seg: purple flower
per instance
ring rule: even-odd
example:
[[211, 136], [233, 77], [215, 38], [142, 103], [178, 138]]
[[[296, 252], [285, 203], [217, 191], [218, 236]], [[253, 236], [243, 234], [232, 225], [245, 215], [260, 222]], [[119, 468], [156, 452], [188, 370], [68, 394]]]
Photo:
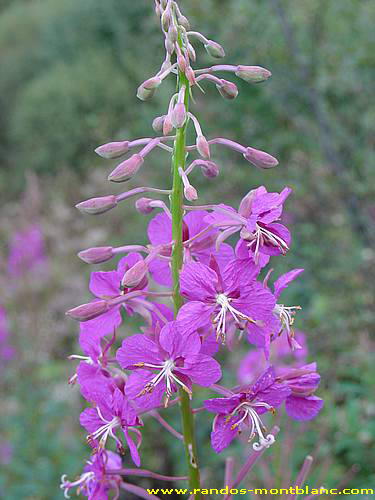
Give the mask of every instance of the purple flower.
[[227, 398], [217, 398], [204, 401], [204, 405], [207, 410], [217, 414], [213, 423], [213, 429], [211, 435], [211, 443], [214, 450], [219, 453], [229, 445], [239, 432], [246, 428], [250, 428], [249, 443], [256, 435], [259, 442], [253, 443], [253, 449], [257, 451], [270, 446], [274, 443], [275, 439], [272, 434], [266, 434], [266, 430], [260, 416], [269, 411], [274, 413], [274, 409], [280, 406], [291, 393], [291, 389], [285, 384], [277, 382], [273, 367], [269, 367], [257, 380], [253, 386], [244, 387], [238, 392]]
[[[80, 414], [80, 423], [89, 433], [87, 438], [89, 443], [95, 448], [103, 449], [106, 445], [107, 439], [110, 437], [114, 439], [120, 453], [124, 454], [124, 448], [121, 440], [117, 437], [116, 432], [121, 429], [128, 445], [133, 462], [140, 467], [140, 459], [138, 450], [141, 440], [141, 433], [134, 427], [142, 425], [134, 409], [130, 404], [127, 397], [117, 387], [113, 389], [110, 385], [98, 384], [95, 378], [91, 380], [91, 387], [88, 380], [85, 388], [86, 398], [96, 403], [96, 408], [87, 408]], [[139, 443], [135, 444], [130, 435], [130, 431], [135, 433]]]
[[37, 225], [31, 225], [22, 230], [15, 233], [12, 237], [10, 243], [8, 263], [8, 273], [14, 278], [18, 278], [38, 268], [39, 270], [46, 266], [46, 259], [43, 234], [41, 228]]
[[193, 383], [208, 387], [219, 380], [221, 376], [220, 364], [207, 354], [202, 354], [202, 343], [199, 335], [195, 332], [186, 333], [182, 325], [175, 321], [166, 324], [153, 340], [142, 334], [133, 335], [124, 340], [121, 347], [117, 352], [117, 360], [123, 369], [136, 370], [129, 378], [126, 385], [126, 392], [130, 398], [137, 398], [137, 402], [144, 410], [160, 405], [164, 394], [166, 394], [166, 406], [172, 394], [182, 387], [191, 396], [191, 387]]
[[122, 321], [121, 313], [121, 309], [124, 308], [128, 315], [132, 315], [139, 307], [139, 296], [126, 300], [126, 296], [131, 293], [131, 297], [136, 295], [132, 292], [141, 291], [147, 286], [147, 279], [145, 279], [136, 287], [129, 289], [122, 287], [121, 282], [127, 270], [135, 265], [135, 263], [142, 259], [141, 255], [137, 253], [129, 253], [127, 256], [122, 258], [119, 262], [116, 270], [104, 272], [102, 271], [91, 273], [89, 288], [91, 292], [96, 298], [96, 300], [111, 300], [123, 297], [125, 301], [113, 304], [108, 311], [92, 319], [80, 323], [80, 330], [82, 334], [93, 335], [97, 336], [99, 334], [102, 336], [112, 334]]
[[291, 238], [288, 229], [283, 225], [278, 222], [281, 216], [283, 208], [283, 204], [291, 192], [290, 188], [284, 188], [281, 193], [268, 193], [265, 187], [261, 186], [247, 194], [242, 201], [238, 212], [231, 207], [222, 204], [214, 207], [214, 213], [206, 217], [206, 221], [210, 223], [214, 223], [226, 228], [225, 231], [227, 237], [239, 230], [242, 242], [245, 247], [250, 258], [254, 258], [255, 263], [259, 263], [260, 254], [264, 254], [268, 256], [273, 255], [285, 254], [289, 249]]
[[315, 418], [323, 407], [324, 401], [313, 394], [319, 386], [320, 380], [320, 376], [317, 372], [316, 363], [311, 363], [297, 368], [284, 368], [279, 371], [277, 378], [278, 382], [286, 384], [290, 388], [291, 393], [287, 398], [285, 402], [285, 408], [288, 415], [295, 420], [303, 421]]
[[[215, 248], [216, 239], [219, 233], [218, 230], [213, 229], [207, 230], [209, 224], [204, 221], [209, 212], [201, 211], [193, 211], [184, 216], [183, 223], [184, 261], [198, 260], [204, 263], [208, 263], [211, 253], [215, 255], [218, 261], [224, 263], [228, 262], [233, 256], [233, 249], [228, 245], [224, 244], [218, 253]], [[171, 253], [172, 231], [172, 224], [170, 219], [167, 214], [163, 213], [153, 218], [150, 222], [148, 228], [148, 236], [153, 246], [166, 245], [165, 255], [170, 257]], [[150, 262], [149, 268], [152, 276], [156, 282], [162, 285], [171, 287], [172, 283], [170, 264], [167, 260], [157, 258]]]
[[249, 323], [256, 324], [260, 329], [271, 314], [275, 304], [274, 296], [259, 283], [253, 280], [249, 281], [246, 286], [242, 283], [237, 283], [233, 276], [231, 262], [221, 272], [218, 264], [215, 259], [211, 258], [209, 266], [201, 263], [189, 263], [185, 265], [180, 276], [181, 294], [191, 300], [179, 310], [178, 319], [188, 328], [194, 329], [213, 323], [218, 338], [225, 342], [228, 323], [233, 322], [243, 330], [243, 324]]
[[121, 476], [105, 474], [107, 470], [115, 470], [120, 469], [122, 465], [122, 461], [120, 456], [108, 450], [100, 450], [87, 461], [87, 465], [84, 467], [84, 471], [76, 481], [68, 481], [66, 475], [62, 475], [60, 488], [64, 491], [64, 497], [69, 498], [69, 491], [73, 488], [77, 488], [77, 495], [83, 493], [90, 500], [107, 500], [109, 491], [114, 490], [115, 494], [115, 498], [119, 498], [119, 485], [121, 482]]

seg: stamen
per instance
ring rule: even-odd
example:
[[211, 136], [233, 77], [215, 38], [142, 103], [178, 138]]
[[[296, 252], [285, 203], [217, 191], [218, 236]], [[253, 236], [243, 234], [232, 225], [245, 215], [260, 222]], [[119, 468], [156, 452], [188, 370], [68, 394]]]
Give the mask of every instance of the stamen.
[[68, 499], [70, 498], [69, 493], [68, 495], [69, 490], [77, 486], [78, 488], [77, 494], [84, 486], [86, 486], [88, 482], [95, 478], [95, 476], [94, 472], [90, 471], [83, 474], [79, 477], [79, 479], [74, 482], [70, 482], [66, 480], [67, 476], [66, 474], [62, 475], [61, 480], [60, 489], [64, 489], [64, 497]]
[[276, 234], [256, 224], [256, 228], [254, 233], [252, 235], [252, 241], [249, 242], [248, 246], [250, 248], [255, 246], [255, 249], [253, 248], [256, 263], [258, 262], [259, 256], [259, 252], [260, 246], [262, 246], [266, 243], [270, 244], [276, 247], [280, 250], [284, 256], [289, 249], [289, 248], [286, 242], [280, 237]]

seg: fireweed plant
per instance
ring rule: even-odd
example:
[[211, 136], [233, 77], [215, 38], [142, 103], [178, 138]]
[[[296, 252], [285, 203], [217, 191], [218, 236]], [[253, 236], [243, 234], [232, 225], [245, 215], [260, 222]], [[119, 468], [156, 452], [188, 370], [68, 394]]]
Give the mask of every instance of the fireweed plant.
[[[144, 498], [155, 498], [143, 489], [123, 480], [133, 475], [173, 481], [188, 479], [191, 491], [201, 488], [194, 418], [201, 410], [212, 420], [211, 446], [218, 454], [242, 433], [247, 437], [252, 452], [236, 478], [227, 477], [232, 486], [240, 483], [261, 453], [275, 442], [278, 427], [267, 431], [263, 417], [284, 405], [287, 414], [295, 420], [307, 420], [316, 417], [324, 402], [313, 394], [320, 383], [315, 364], [295, 363], [291, 366], [272, 366], [269, 348], [281, 336], [288, 349], [296, 353], [301, 347], [293, 330], [294, 315], [299, 308], [285, 305], [279, 300], [283, 290], [304, 270], [294, 269], [274, 280], [271, 271], [264, 271], [271, 258], [288, 253], [292, 241], [289, 231], [280, 221], [284, 204], [292, 190], [286, 186], [280, 193], [268, 192], [264, 186], [251, 190], [241, 201], [238, 209], [224, 204], [191, 205], [199, 197], [190, 179], [199, 172], [209, 179], [219, 175], [219, 167], [211, 158], [211, 151], [218, 147], [227, 147], [258, 169], [270, 169], [279, 163], [270, 154], [225, 138], [206, 139], [196, 115], [191, 111], [190, 104], [203, 86], [213, 84], [223, 98], [233, 100], [239, 94], [236, 84], [216, 75], [231, 74], [251, 84], [266, 81], [272, 74], [262, 67], [220, 64], [201, 69], [192, 69], [196, 62], [196, 47], [202, 45], [211, 57], [219, 59], [226, 55], [221, 45], [192, 30], [175, 0], [155, 0], [155, 10], [160, 19], [167, 53], [158, 73], [138, 86], [137, 97], [144, 101], [150, 99], [167, 77], [176, 77], [177, 84], [165, 114], [153, 120], [154, 137], [107, 143], [97, 148], [96, 153], [106, 159], [120, 158], [130, 153], [108, 176], [109, 182], [122, 183], [135, 176], [154, 149], [160, 148], [172, 157], [172, 189], [140, 187], [119, 194], [93, 198], [78, 204], [77, 209], [86, 214], [100, 214], [115, 208], [120, 202], [141, 195], [134, 204], [141, 215], [159, 211], [148, 225], [149, 244], [90, 248], [79, 253], [81, 260], [95, 265], [121, 255], [116, 270], [92, 272], [89, 287], [94, 297], [92, 301], [69, 310], [67, 314], [80, 322], [79, 342], [84, 354], [70, 356], [80, 361], [71, 383], [78, 381], [83, 396], [91, 406], [81, 413], [80, 422], [87, 432], [87, 440], [93, 451], [82, 474], [74, 481], [62, 476], [61, 488], [68, 499], [72, 488], [92, 499], [118, 498], [121, 488]], [[147, 412], [184, 444], [188, 476], [180, 478], [164, 476], [144, 469], [122, 469], [120, 454], [129, 454], [135, 465], [140, 468], [143, 419]], [[219, 349], [232, 348], [239, 338], [246, 340], [263, 351], [263, 358], [253, 358], [263, 369], [261, 373], [253, 365], [246, 374], [257, 374], [251, 380], [229, 389], [217, 384], [222, 375], [222, 368], [215, 357]], [[126, 337], [115, 353], [120, 324], [132, 315], [139, 315], [144, 321], [142, 332]], [[182, 434], [173, 429], [157, 411], [179, 403], [182, 420]], [[203, 408], [194, 408], [194, 386], [203, 386], [212, 389], [212, 398], [205, 401]], [[194, 130], [195, 144], [187, 144], [187, 128]], [[150, 280], [165, 288], [165, 292], [150, 290]], [[227, 243], [230, 237], [238, 240], [234, 246]], [[145, 194], [159, 195], [162, 199], [151, 199]], [[118, 453], [109, 450], [113, 442]]]

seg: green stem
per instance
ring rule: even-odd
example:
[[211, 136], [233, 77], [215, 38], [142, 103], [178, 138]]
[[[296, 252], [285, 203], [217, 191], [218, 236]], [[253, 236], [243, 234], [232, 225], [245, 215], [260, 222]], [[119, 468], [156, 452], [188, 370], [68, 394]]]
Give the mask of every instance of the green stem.
[[[186, 157], [186, 123], [185, 126], [177, 130], [176, 138], [174, 144], [174, 148], [172, 165], [173, 175], [173, 184], [171, 198], [172, 228], [172, 238], [174, 242], [172, 258], [173, 296], [175, 317], [183, 303], [183, 299], [180, 293], [179, 275], [183, 262], [183, 184], [179, 172], [179, 167], [185, 169]], [[180, 391], [180, 404], [185, 452], [188, 469], [189, 483], [191, 492], [200, 488], [200, 475], [197, 456], [197, 450], [195, 436], [194, 416], [191, 410], [189, 396], [182, 388]], [[187, 111], [189, 106], [189, 84], [184, 74], [179, 72], [178, 84], [179, 90], [184, 84], [186, 88], [185, 99], [185, 106]], [[199, 500], [201, 496], [200, 492], [195, 492], [195, 499]]]

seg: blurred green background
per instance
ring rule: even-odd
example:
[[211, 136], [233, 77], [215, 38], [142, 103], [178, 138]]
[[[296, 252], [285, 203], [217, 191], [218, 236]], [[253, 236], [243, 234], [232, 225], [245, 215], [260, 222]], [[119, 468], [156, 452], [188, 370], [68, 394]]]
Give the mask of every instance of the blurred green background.
[[[295, 190], [287, 205], [287, 219], [295, 238], [288, 256], [275, 262], [277, 271], [303, 266], [307, 272], [286, 294], [289, 303], [303, 306], [296, 326], [307, 333], [311, 360], [316, 359], [323, 378], [319, 394], [326, 399], [326, 406], [316, 421], [304, 426], [283, 426], [278, 445], [264, 457], [273, 472], [271, 484], [277, 487], [290, 475], [294, 478], [306, 453], [312, 453], [316, 461], [308, 482], [313, 486], [375, 487], [374, 319], [375, 263], [375, 169], [373, 152], [375, 123], [374, 93], [375, 55], [374, 44], [375, 2], [371, 0], [181, 0], [180, 4], [195, 29], [220, 42], [227, 52], [226, 63], [266, 66], [274, 75], [267, 83], [255, 87], [238, 80], [240, 94], [234, 102], [223, 101], [212, 86], [206, 86], [206, 96], [196, 94], [195, 109], [207, 137], [224, 136], [269, 152], [281, 160], [278, 169], [257, 172], [239, 157], [215, 147], [214, 160], [222, 167], [220, 176], [213, 181], [197, 176], [193, 179], [201, 200], [236, 204], [253, 187], [263, 184], [271, 191], [289, 185]], [[88, 299], [87, 284], [90, 268], [74, 257], [79, 250], [92, 246], [145, 242], [146, 217], [138, 216], [130, 203], [98, 218], [83, 217], [73, 207], [77, 202], [90, 197], [118, 192], [104, 180], [112, 167], [93, 153], [94, 148], [107, 141], [152, 135], [151, 120], [165, 111], [171, 80], [157, 92], [151, 103], [142, 103], [134, 97], [138, 84], [158, 71], [164, 48], [151, 0], [0, 0], [0, 291], [0, 305], [5, 306], [17, 355], [0, 373], [0, 498], [38, 500], [63, 498], [58, 486], [61, 474], [77, 475], [89, 452], [77, 423], [82, 404], [77, 389], [66, 386], [68, 378], [74, 371], [74, 362], [65, 361], [69, 354], [76, 351], [77, 326], [64, 318], [65, 310]], [[48, 276], [27, 273], [11, 284], [6, 266], [12, 235], [36, 220], [43, 231], [48, 262]], [[142, 463], [161, 472], [175, 474], [183, 472], [181, 448], [151, 422], [147, 424]], [[130, 186], [145, 185], [167, 186], [169, 169], [165, 153], [155, 153]], [[214, 488], [222, 477], [223, 460], [206, 447], [202, 452], [205, 479]], [[248, 479], [251, 485], [267, 484], [267, 473], [260, 465]], [[200, 416], [199, 441], [207, 440], [212, 418]], [[201, 66], [213, 64], [204, 51], [198, 49]], [[178, 428], [178, 414], [172, 411], [169, 417]], [[228, 362], [235, 372], [238, 353]], [[233, 447], [237, 460], [242, 462], [240, 448]], [[123, 331], [134, 332], [134, 326], [128, 324]]]

